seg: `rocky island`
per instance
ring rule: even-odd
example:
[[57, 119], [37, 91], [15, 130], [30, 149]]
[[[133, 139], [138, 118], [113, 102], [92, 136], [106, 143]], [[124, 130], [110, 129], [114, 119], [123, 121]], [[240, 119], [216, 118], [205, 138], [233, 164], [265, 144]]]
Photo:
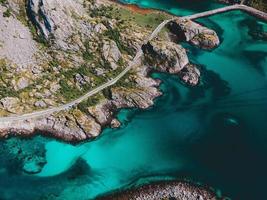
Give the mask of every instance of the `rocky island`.
[[113, 194], [105, 196], [98, 198], [100, 200], [140, 200], [149, 200], [153, 199], [172, 200], [179, 200], [183, 199], [194, 200], [222, 200], [225, 198], [220, 198], [210, 189], [204, 187], [191, 184], [185, 182], [169, 181], [164, 182], [158, 182], [143, 186], [136, 189], [129, 190], [117, 194]]
[[[58, 138], [66, 141], [75, 142], [96, 137], [100, 134], [103, 127], [108, 126], [115, 128], [120, 126], [120, 122], [116, 119], [115, 114], [119, 109], [135, 107], [145, 109], [153, 105], [153, 100], [162, 94], [158, 88], [160, 81], [150, 78], [150, 73], [156, 71], [177, 74], [186, 85], [191, 86], [198, 84], [201, 73], [195, 65], [189, 61], [185, 49], [178, 43], [187, 42], [200, 48], [211, 50], [219, 45], [219, 39], [215, 32], [192, 21], [182, 18], [177, 18], [173, 20], [171, 15], [156, 11], [145, 14], [135, 13], [122, 5], [106, 0], [89, 1], [78, 0], [74, 1], [48, 0], [21, 1], [3, 0], [0, 6], [0, 21], [1, 33], [0, 37], [1, 75], [0, 106], [0, 137], [15, 135], [28, 136], [38, 134], [43, 134]], [[130, 64], [141, 48], [142, 54], [135, 62], [133, 67], [110, 87], [105, 87], [95, 94], [81, 100], [80, 97], [120, 75]], [[147, 39], [159, 23], [167, 19], [171, 19], [158, 33]], [[52, 112], [42, 112], [47, 110], [56, 110]], [[69, 106], [68, 102], [77, 101]]]

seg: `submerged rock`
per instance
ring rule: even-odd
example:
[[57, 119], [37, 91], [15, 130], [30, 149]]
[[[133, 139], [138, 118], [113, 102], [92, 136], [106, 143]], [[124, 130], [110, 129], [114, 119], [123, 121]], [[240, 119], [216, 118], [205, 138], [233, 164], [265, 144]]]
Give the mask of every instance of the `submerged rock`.
[[[1, 154], [6, 156], [4, 156], [1, 160], [2, 164], [9, 166], [10, 163], [16, 165], [14, 166], [13, 167], [13, 171], [15, 167], [16, 169], [14, 170], [18, 173], [35, 174], [41, 171], [43, 167], [46, 163], [45, 153], [46, 151], [43, 138], [37, 137], [35, 140], [31, 140], [15, 138], [11, 138], [2, 142], [0, 149]], [[10, 169], [10, 173], [15, 173], [11, 171]], [[6, 157], [6, 159], [3, 158]]]

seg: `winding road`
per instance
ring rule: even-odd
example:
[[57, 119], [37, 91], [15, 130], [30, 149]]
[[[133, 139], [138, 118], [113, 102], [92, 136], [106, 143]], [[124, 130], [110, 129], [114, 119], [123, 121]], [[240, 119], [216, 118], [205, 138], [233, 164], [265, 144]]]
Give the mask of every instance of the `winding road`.
[[[136, 55], [133, 59], [128, 65], [119, 75], [105, 83], [88, 92], [84, 95], [66, 104], [55, 107], [52, 107], [47, 109], [25, 114], [11, 116], [5, 117], [0, 117], [0, 122], [11, 122], [23, 120], [28, 120], [34, 118], [43, 117], [61, 111], [69, 109], [77, 105], [91, 96], [101, 91], [106, 88], [115, 84], [119, 80], [134, 67], [139, 64], [139, 60], [143, 54], [142, 50], [140, 45], [137, 51]], [[251, 7], [245, 5], [241, 5], [237, 4], [235, 5], [227, 6], [222, 8], [186, 16], [180, 18], [185, 19], [189, 19], [191, 20], [199, 18], [205, 17], [232, 10], [241, 10], [249, 13], [263, 20], [267, 21], [267, 14]], [[159, 32], [171, 21], [172, 21], [178, 18], [176, 17], [169, 19], [164, 21], [155, 28], [154, 30], [143, 43], [144, 44], [156, 37]]]

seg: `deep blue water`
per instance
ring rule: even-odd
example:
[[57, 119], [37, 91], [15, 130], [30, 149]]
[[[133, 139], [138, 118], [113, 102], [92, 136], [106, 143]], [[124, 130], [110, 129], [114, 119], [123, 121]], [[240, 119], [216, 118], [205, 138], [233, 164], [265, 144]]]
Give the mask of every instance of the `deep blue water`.
[[[222, 43], [217, 49], [211, 52], [197, 49], [188, 45], [183, 45], [188, 49], [191, 61], [200, 65], [202, 74], [201, 85], [195, 88], [189, 88], [182, 85], [177, 77], [165, 74], [154, 73], [153, 77], [163, 80], [161, 88], [165, 95], [157, 99], [155, 106], [145, 111], [137, 110], [123, 110], [117, 115], [124, 126], [116, 130], [106, 129], [102, 135], [97, 140], [74, 146], [38, 136], [30, 140], [14, 138], [1, 142], [0, 167], [0, 199], [11, 200], [48, 199], [81, 200], [93, 198], [98, 195], [131, 185], [148, 182], [152, 180], [177, 179], [187, 179], [214, 187], [219, 192], [234, 199], [251, 200], [265, 199], [265, 181], [267, 177], [267, 80], [267, 43], [255, 35], [255, 31], [267, 31], [267, 24], [238, 11], [221, 14], [198, 21], [217, 31]], [[29, 170], [40, 171], [36, 174], [28, 175]], [[152, 6], [157, 2], [163, 5], [163, 1], [151, 1]], [[148, 1], [136, 1], [136, 3], [144, 2]]]

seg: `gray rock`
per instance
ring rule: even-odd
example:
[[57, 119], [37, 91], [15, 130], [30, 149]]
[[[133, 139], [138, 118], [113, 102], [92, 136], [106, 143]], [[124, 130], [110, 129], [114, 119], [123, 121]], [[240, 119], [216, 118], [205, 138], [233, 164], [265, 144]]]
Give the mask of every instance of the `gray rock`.
[[84, 78], [81, 74], [76, 74], [75, 77], [75, 82], [81, 85], [82, 85], [86, 84], [86, 80]]
[[111, 199], [122, 200], [126, 199], [133, 200], [153, 200], [162, 199], [185, 200], [199, 200], [203, 199], [208, 200], [215, 200], [224, 199], [218, 197], [214, 192], [204, 187], [195, 185], [190, 183], [174, 181], [164, 181], [166, 182], [153, 183], [141, 186], [137, 188], [134, 188], [114, 194], [109, 195], [98, 198], [98, 200], [113, 200]]
[[19, 99], [16, 97], [5, 97], [0, 100], [1, 105], [2, 103], [3, 108], [7, 110], [8, 112], [15, 113], [21, 113], [23, 109], [23, 107], [19, 104], [21, 103]]
[[97, 77], [98, 76], [102, 76], [105, 72], [103, 68], [96, 68], [95, 70], [96, 72]]
[[204, 49], [212, 49], [218, 46], [220, 42], [216, 32], [190, 20], [184, 19], [179, 19], [178, 17], [178, 19], [169, 23], [168, 26], [170, 32], [176, 36], [176, 41], [180, 42], [181, 41], [185, 41], [189, 42], [194, 45]]
[[179, 76], [184, 83], [191, 86], [196, 86], [199, 82], [200, 76], [200, 72], [197, 67], [198, 66], [190, 64], [188, 65], [182, 70], [181, 71], [179, 74]]
[[150, 66], [157, 66], [156, 70], [172, 73], [177, 73], [185, 67], [189, 62], [185, 49], [181, 46], [173, 42], [167, 41], [153, 40], [148, 43], [142, 47], [143, 51], [145, 55], [145, 62]]
[[97, 33], [101, 33], [100, 34], [107, 30], [106, 26], [101, 23], [98, 24], [97, 23], [94, 27], [94, 31]]
[[24, 77], [22, 77], [18, 79], [15, 86], [15, 90], [18, 90], [23, 89], [29, 86], [30, 83], [28, 78]]
[[34, 106], [42, 108], [45, 108], [47, 106], [45, 102], [41, 100], [37, 101], [36, 101], [34, 105]]
[[104, 59], [108, 62], [109, 62], [113, 70], [117, 68], [117, 64], [116, 63], [118, 62], [122, 55], [117, 45], [113, 40], [108, 40], [110, 41], [104, 41], [104, 42], [102, 50], [102, 54]]
[[[40, 32], [38, 33], [43, 35], [47, 41], [53, 40], [52, 44], [54, 45], [62, 50], [69, 50], [78, 51], [82, 45], [84, 38], [88, 38], [91, 34], [93, 27], [86, 17], [86, 8], [83, 7], [83, 1], [81, 0], [72, 1], [58, 0], [29, 0], [27, 8], [30, 15], [30, 18]], [[75, 40], [75, 42], [70, 42], [71, 38]]]
[[63, 111], [57, 114], [49, 116], [44, 116], [40, 118], [36, 119], [22, 120], [7, 122], [0, 121], [0, 137], [5, 137], [9, 135], [14, 135], [27, 136], [42, 133], [46, 135], [50, 135], [56, 138], [62, 139], [62, 140], [71, 142], [80, 141], [98, 136], [101, 131], [101, 126], [89, 115], [87, 115], [78, 110], [73, 110], [70, 112]]
[[106, 126], [106, 125], [110, 124], [113, 118], [113, 110], [116, 110], [116, 108], [111, 101], [105, 100], [95, 105], [97, 106], [92, 106], [88, 108], [89, 113], [95, 118], [97, 122], [99, 122], [102, 126]]
[[113, 129], [120, 127], [121, 125], [120, 121], [114, 118], [111, 122], [110, 125], [111, 123], [111, 128], [115, 128]]

